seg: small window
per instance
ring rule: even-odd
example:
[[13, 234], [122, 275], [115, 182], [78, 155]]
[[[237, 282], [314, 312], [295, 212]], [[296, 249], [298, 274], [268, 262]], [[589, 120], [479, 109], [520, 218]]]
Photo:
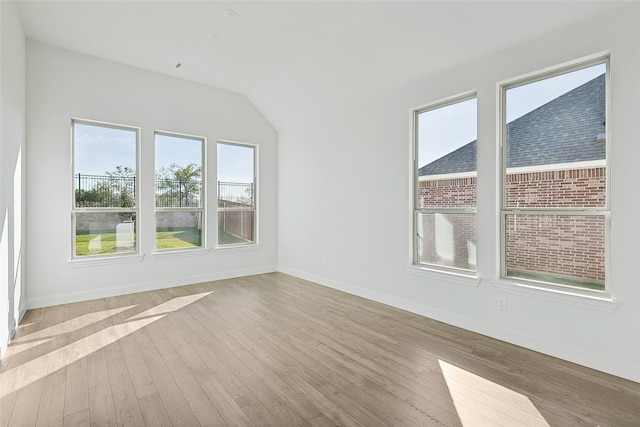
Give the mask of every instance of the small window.
[[414, 264], [453, 270], [476, 271], [476, 191], [477, 99], [473, 95], [438, 104], [415, 112], [415, 142], [414, 175], [415, 179], [414, 210]]
[[257, 147], [251, 145], [226, 142], [218, 142], [217, 147], [217, 168], [218, 178], [217, 182], [218, 228], [218, 246], [225, 246], [255, 244], [257, 240], [257, 213], [256, 209], [257, 193], [256, 171], [257, 157]]
[[137, 151], [139, 134], [139, 129], [130, 127], [73, 119], [72, 124], [73, 162], [73, 180], [74, 202], [72, 210], [73, 246], [73, 258], [137, 253], [138, 183]]
[[204, 138], [156, 132], [155, 137], [155, 210], [156, 232], [156, 250], [160, 251], [171, 250], [185, 250], [204, 246], [205, 199], [204, 184], [204, 152], [205, 142]]
[[503, 86], [502, 165], [503, 176], [502, 219], [503, 249], [502, 276], [519, 281], [533, 282], [541, 285], [569, 287], [600, 292], [608, 291], [606, 274], [609, 207], [607, 192], [608, 183], [607, 98], [607, 59]]

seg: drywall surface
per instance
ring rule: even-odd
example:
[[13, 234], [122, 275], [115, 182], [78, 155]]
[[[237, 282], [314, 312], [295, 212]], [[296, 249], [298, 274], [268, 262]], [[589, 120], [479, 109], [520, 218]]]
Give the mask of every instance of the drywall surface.
[[[273, 128], [244, 96], [89, 56], [29, 41], [27, 45], [27, 192], [27, 266], [29, 273], [27, 301], [29, 308], [230, 277], [273, 271], [276, 265], [276, 173], [277, 135]], [[71, 121], [72, 117], [140, 127], [140, 208], [137, 229], [141, 258], [131, 262], [71, 262], [72, 235], [71, 212], [74, 201], [72, 186]], [[154, 191], [154, 134], [156, 130], [207, 137], [206, 186], [209, 190], [207, 195], [206, 234], [208, 251], [155, 254]], [[216, 143], [219, 139], [258, 145], [259, 149], [259, 245], [247, 250], [216, 250]]]
[[[286, 76], [296, 95], [283, 96], [278, 85], [257, 95], [256, 103], [282, 130], [279, 135], [279, 194], [278, 263], [281, 271], [406, 309], [439, 320], [636, 381], [640, 381], [640, 225], [640, 193], [637, 189], [640, 152], [640, 85], [640, 4], [634, 3], [436, 75], [427, 76], [407, 86], [386, 90], [353, 91], [337, 74], [334, 82], [296, 80], [294, 76]], [[525, 291], [499, 279], [500, 247], [499, 206], [498, 83], [589, 56], [610, 53], [611, 107], [610, 138], [611, 219], [609, 263], [613, 303], [537, 290]], [[478, 91], [478, 278], [474, 281], [443, 274], [418, 272], [411, 269], [411, 131], [412, 109], [469, 91]], [[498, 296], [507, 301], [505, 310], [497, 309]]]
[[24, 210], [24, 166], [25, 130], [25, 37], [14, 2], [2, 2], [0, 6], [0, 177], [0, 359], [6, 350], [8, 341], [15, 331], [18, 322], [25, 309], [24, 304], [25, 288], [23, 259], [24, 247], [23, 242], [24, 230], [22, 218]]

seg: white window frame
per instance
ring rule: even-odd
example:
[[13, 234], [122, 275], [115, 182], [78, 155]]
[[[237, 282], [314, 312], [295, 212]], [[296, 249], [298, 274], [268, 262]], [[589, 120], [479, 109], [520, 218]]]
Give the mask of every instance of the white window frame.
[[[610, 190], [611, 183], [610, 162], [610, 104], [610, 60], [609, 55], [599, 55], [594, 57], [561, 65], [498, 84], [499, 100], [499, 137], [500, 159], [500, 267], [500, 280], [507, 285], [511, 284], [551, 291], [607, 299], [611, 296], [610, 279]], [[592, 162], [605, 166], [605, 205], [601, 207], [534, 208], [520, 207], [507, 207], [506, 180], [508, 172], [517, 172], [519, 168], [507, 168], [506, 149], [506, 93], [510, 89], [572, 72], [600, 64], [606, 64], [605, 83], [605, 118], [606, 122], [605, 133], [605, 142], [606, 157], [605, 161]], [[560, 216], [599, 216], [604, 219], [605, 263], [605, 279], [604, 290], [599, 290], [553, 282], [516, 277], [507, 275], [507, 261], [506, 257], [507, 245], [507, 233], [506, 220], [509, 215]], [[541, 170], [547, 170], [558, 165], [560, 167], [553, 170], [585, 168], [585, 164], [576, 161], [573, 166], [569, 164], [555, 165], [544, 165], [540, 167], [530, 167], [528, 171]]]
[[[420, 114], [459, 103], [478, 98], [476, 90], [441, 100], [413, 110], [412, 115], [412, 206], [412, 268], [417, 268], [421, 270], [439, 272], [465, 277], [477, 277], [477, 258], [476, 262], [476, 269], [473, 270], [428, 263], [419, 262], [418, 219], [420, 214], [458, 214], [475, 215], [477, 220], [477, 202], [475, 207], [445, 208], [420, 208], [418, 204], [420, 183], [419, 170], [419, 118]], [[473, 177], [477, 179], [477, 171], [434, 176], [429, 179], [452, 179]], [[476, 131], [476, 144], [478, 143]]]
[[[139, 196], [140, 192], [140, 154], [141, 128], [132, 126], [100, 121], [78, 118], [72, 118], [70, 126], [71, 142], [71, 258], [71, 262], [81, 261], [84, 263], [89, 260], [96, 261], [100, 259], [111, 260], [109, 261], [127, 258], [139, 258], [141, 252], [140, 248], [141, 236]], [[76, 158], [75, 125], [78, 124], [87, 125], [91, 126], [116, 129], [135, 132], [136, 136], [136, 163], [134, 208], [129, 208], [109, 207], [105, 208], [83, 207], [82, 208], [76, 207], [76, 198], [75, 194], [76, 186], [76, 181], [75, 177], [76, 169]], [[83, 213], [134, 213], [136, 218], [136, 238], [135, 251], [110, 254], [85, 255], [79, 256], [76, 253], [76, 216]]]
[[[234, 146], [251, 148], [253, 151], [253, 207], [249, 208], [221, 208], [217, 206], [219, 196], [217, 187], [219, 180], [216, 175], [216, 205], [217, 209], [216, 214], [216, 249], [227, 250], [258, 247], [260, 245], [259, 236], [260, 236], [259, 229], [259, 182], [258, 178], [259, 174], [259, 146], [255, 144], [226, 140], [217, 140], [216, 147], [216, 154], [218, 145], [222, 144]], [[253, 212], [253, 241], [240, 243], [226, 244], [219, 244], [218, 230], [220, 227], [218, 220], [220, 212]], [[218, 160], [216, 155], [216, 160]]]
[[[201, 145], [201, 206], [197, 208], [193, 207], [159, 207], [155, 205], [156, 178], [155, 173], [157, 165], [155, 165], [155, 155], [154, 158], [154, 254], [161, 254], [188, 251], [199, 251], [207, 248], [207, 236], [206, 218], [207, 194], [206, 181], [207, 165], [206, 161], [207, 157], [206, 151], [207, 141], [206, 137], [174, 132], [156, 130], [154, 133], [154, 154], [156, 149], [156, 136], [160, 135], [165, 136], [200, 141]], [[159, 249], [157, 246], [157, 217], [158, 213], [170, 213], [172, 212], [199, 212], [201, 220], [201, 245], [192, 247]]]

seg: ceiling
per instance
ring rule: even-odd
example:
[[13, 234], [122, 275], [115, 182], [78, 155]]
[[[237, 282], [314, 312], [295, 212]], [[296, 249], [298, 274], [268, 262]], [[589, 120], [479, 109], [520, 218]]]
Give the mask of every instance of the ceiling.
[[620, 6], [620, 2], [604, 1], [531, 2], [383, 1], [233, 1], [20, 1], [18, 7], [25, 33], [28, 39], [161, 73], [245, 94], [262, 107], [276, 106], [282, 94], [321, 93], [333, 87], [333, 94], [398, 86], [536, 37], [550, 31]]

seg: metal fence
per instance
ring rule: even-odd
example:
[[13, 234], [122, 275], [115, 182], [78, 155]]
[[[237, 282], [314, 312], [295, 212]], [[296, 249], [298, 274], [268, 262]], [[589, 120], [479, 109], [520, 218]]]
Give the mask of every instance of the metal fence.
[[246, 183], [226, 182], [218, 181], [218, 207], [254, 207], [254, 183]]
[[88, 175], [79, 173], [75, 175], [75, 203], [76, 207], [131, 207], [135, 206], [136, 194], [136, 177], [126, 177], [102, 175]]
[[[76, 207], [134, 207], [136, 198], [136, 176], [126, 177], [102, 175], [75, 174], [75, 199]], [[198, 180], [182, 180], [155, 177], [155, 207], [188, 207], [197, 208], [202, 207], [202, 182]], [[254, 207], [254, 183], [221, 182], [217, 181], [218, 206], [223, 208], [244, 207]]]
[[156, 207], [188, 207], [197, 208], [202, 207], [202, 182], [199, 180], [185, 180], [161, 178], [156, 177], [155, 184], [155, 199]]

